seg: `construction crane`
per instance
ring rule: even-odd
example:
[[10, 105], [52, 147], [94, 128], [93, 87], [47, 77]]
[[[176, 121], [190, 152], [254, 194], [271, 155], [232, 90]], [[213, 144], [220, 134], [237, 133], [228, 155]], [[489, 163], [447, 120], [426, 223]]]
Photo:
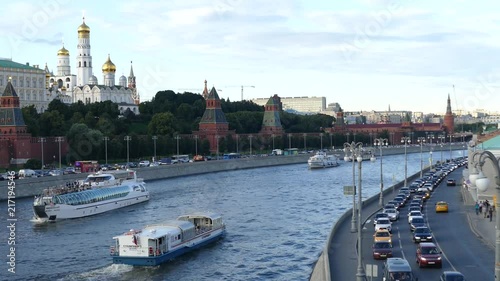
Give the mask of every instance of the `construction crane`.
[[242, 85], [238, 86], [228, 86], [225, 88], [237, 87], [241, 87], [241, 101], [245, 100], [244, 99], [244, 88], [255, 88], [255, 86], [251, 85]]

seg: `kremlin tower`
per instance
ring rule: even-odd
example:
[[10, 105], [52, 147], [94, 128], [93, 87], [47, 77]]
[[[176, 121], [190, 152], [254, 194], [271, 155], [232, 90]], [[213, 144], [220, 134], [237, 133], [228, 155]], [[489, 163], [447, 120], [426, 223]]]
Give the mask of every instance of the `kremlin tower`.
[[447, 105], [446, 114], [445, 112], [444, 119], [444, 124], [443, 124], [447, 133], [451, 135], [452, 134], [454, 133], [454, 117], [452, 113], [451, 107], [451, 103], [449, 94], [448, 93]]

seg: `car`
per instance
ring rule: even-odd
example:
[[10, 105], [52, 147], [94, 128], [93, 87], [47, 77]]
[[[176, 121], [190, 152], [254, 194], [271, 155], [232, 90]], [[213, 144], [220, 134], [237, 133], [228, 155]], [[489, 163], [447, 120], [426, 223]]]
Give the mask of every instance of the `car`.
[[385, 229], [381, 229], [381, 230], [376, 231], [373, 236], [374, 238], [374, 243], [383, 241], [392, 243], [392, 235], [389, 231]]
[[76, 171], [74, 167], [66, 167], [63, 171], [63, 173], [64, 175], [69, 174], [76, 174]]
[[389, 209], [397, 209], [396, 205], [392, 203], [388, 203], [384, 205], [384, 210]]
[[420, 216], [423, 217], [423, 215], [421, 211], [412, 211], [408, 213], [408, 221], [409, 225], [411, 223], [411, 219], [414, 217]]
[[430, 194], [431, 196], [430, 192], [427, 192], [423, 194], [423, 199], [424, 201], [430, 198]]
[[425, 226], [426, 225], [425, 220], [422, 216], [415, 216], [417, 217], [413, 217], [410, 222], [410, 230], [413, 231], [414, 231], [414, 229], [421, 226]]
[[436, 203], [435, 208], [436, 213], [443, 212], [448, 212], [448, 203], [447, 203], [443, 201], [440, 201]]
[[456, 186], [456, 182], [455, 179], [448, 179], [447, 182], [447, 186]]
[[430, 242], [422, 242], [417, 246], [416, 255], [416, 262], [418, 263], [419, 267], [430, 266], [435, 266], [441, 268], [442, 266], [442, 261], [441, 252], [434, 243]]
[[389, 258], [393, 256], [392, 251], [392, 243], [387, 241], [378, 241], [380, 242], [375, 242], [372, 246], [373, 259], [384, 259]]
[[396, 202], [398, 204], [399, 208], [403, 207], [405, 204], [405, 199], [404, 199], [400, 197], [397, 197], [392, 200], [392, 201]]
[[377, 213], [374, 217], [373, 221], [374, 225], [376, 224], [378, 219], [381, 218], [389, 218], [389, 214], [384, 212], [379, 212], [381, 213]]
[[422, 210], [422, 204], [417, 202], [411, 202], [409, 206], [408, 211], [410, 211], [410, 208], [418, 208], [418, 210]]
[[392, 225], [389, 219], [387, 218], [381, 218], [379, 219], [378, 219], [376, 224], [375, 225], [375, 231], [377, 231], [381, 229], [387, 229], [390, 233], [392, 230]]
[[143, 161], [140, 161], [138, 166], [141, 167], [146, 167], [150, 166], [150, 161], [146, 160], [141, 160]]
[[413, 235], [412, 239], [414, 243], [426, 242], [430, 242], [433, 240], [433, 236], [432, 233], [428, 227], [424, 226], [422, 227], [416, 227], [413, 233]]
[[440, 277], [439, 281], [466, 281], [466, 280], [465, 276], [461, 273], [457, 271], [444, 271]]
[[395, 209], [386, 209], [385, 211], [384, 209], [384, 214], [385, 212], [388, 216], [388, 217], [391, 221], [395, 221], [399, 219], [399, 211], [398, 211]]
[[417, 211], [421, 212], [423, 210], [418, 206], [410, 206], [408, 209], [408, 213], [412, 212], [413, 211]]
[[63, 174], [61, 170], [50, 170], [49, 173], [50, 176], [61, 176]]
[[203, 155], [196, 155], [194, 156], [193, 157], [193, 161], [196, 162], [203, 161], [207, 161]]

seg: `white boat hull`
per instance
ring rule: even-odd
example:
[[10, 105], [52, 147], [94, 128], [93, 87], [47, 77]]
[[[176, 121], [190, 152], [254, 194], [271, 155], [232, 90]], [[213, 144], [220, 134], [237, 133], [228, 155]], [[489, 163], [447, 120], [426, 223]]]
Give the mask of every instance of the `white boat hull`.
[[338, 158], [333, 155], [328, 155], [318, 154], [316, 155], [311, 157], [308, 161], [308, 165], [310, 169], [320, 169], [324, 168], [335, 167], [339, 165], [337, 159]]
[[[34, 206], [35, 216], [39, 219], [45, 219], [49, 221], [53, 221], [63, 219], [71, 219], [95, 215], [132, 205], [144, 202], [149, 200], [149, 194], [130, 194], [126, 197], [99, 202], [81, 205], [75, 205], [59, 204], [40, 206]], [[43, 215], [44, 212], [47, 215]]]

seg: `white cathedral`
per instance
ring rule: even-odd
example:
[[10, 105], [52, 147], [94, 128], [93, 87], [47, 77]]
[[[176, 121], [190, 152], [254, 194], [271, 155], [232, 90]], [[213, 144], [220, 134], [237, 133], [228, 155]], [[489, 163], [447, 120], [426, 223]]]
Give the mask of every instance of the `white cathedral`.
[[103, 84], [99, 84], [97, 78], [93, 73], [90, 40], [90, 29], [85, 23], [85, 18], [82, 23], [78, 28], [78, 37], [77, 74], [71, 74], [70, 59], [69, 51], [63, 45], [57, 54], [58, 59], [57, 66], [57, 75], [51, 73], [46, 65], [45, 69], [48, 82], [48, 94], [53, 95], [65, 103], [74, 103], [81, 101], [86, 104], [104, 101], [111, 101], [118, 104], [118, 108], [122, 114], [128, 109], [134, 113], [139, 115], [139, 108], [140, 98], [136, 86], [136, 78], [131, 64], [130, 73], [128, 79], [123, 75], [119, 78], [118, 85], [115, 84], [116, 65], [111, 61], [109, 54], [106, 62], [102, 65], [103, 80]]

